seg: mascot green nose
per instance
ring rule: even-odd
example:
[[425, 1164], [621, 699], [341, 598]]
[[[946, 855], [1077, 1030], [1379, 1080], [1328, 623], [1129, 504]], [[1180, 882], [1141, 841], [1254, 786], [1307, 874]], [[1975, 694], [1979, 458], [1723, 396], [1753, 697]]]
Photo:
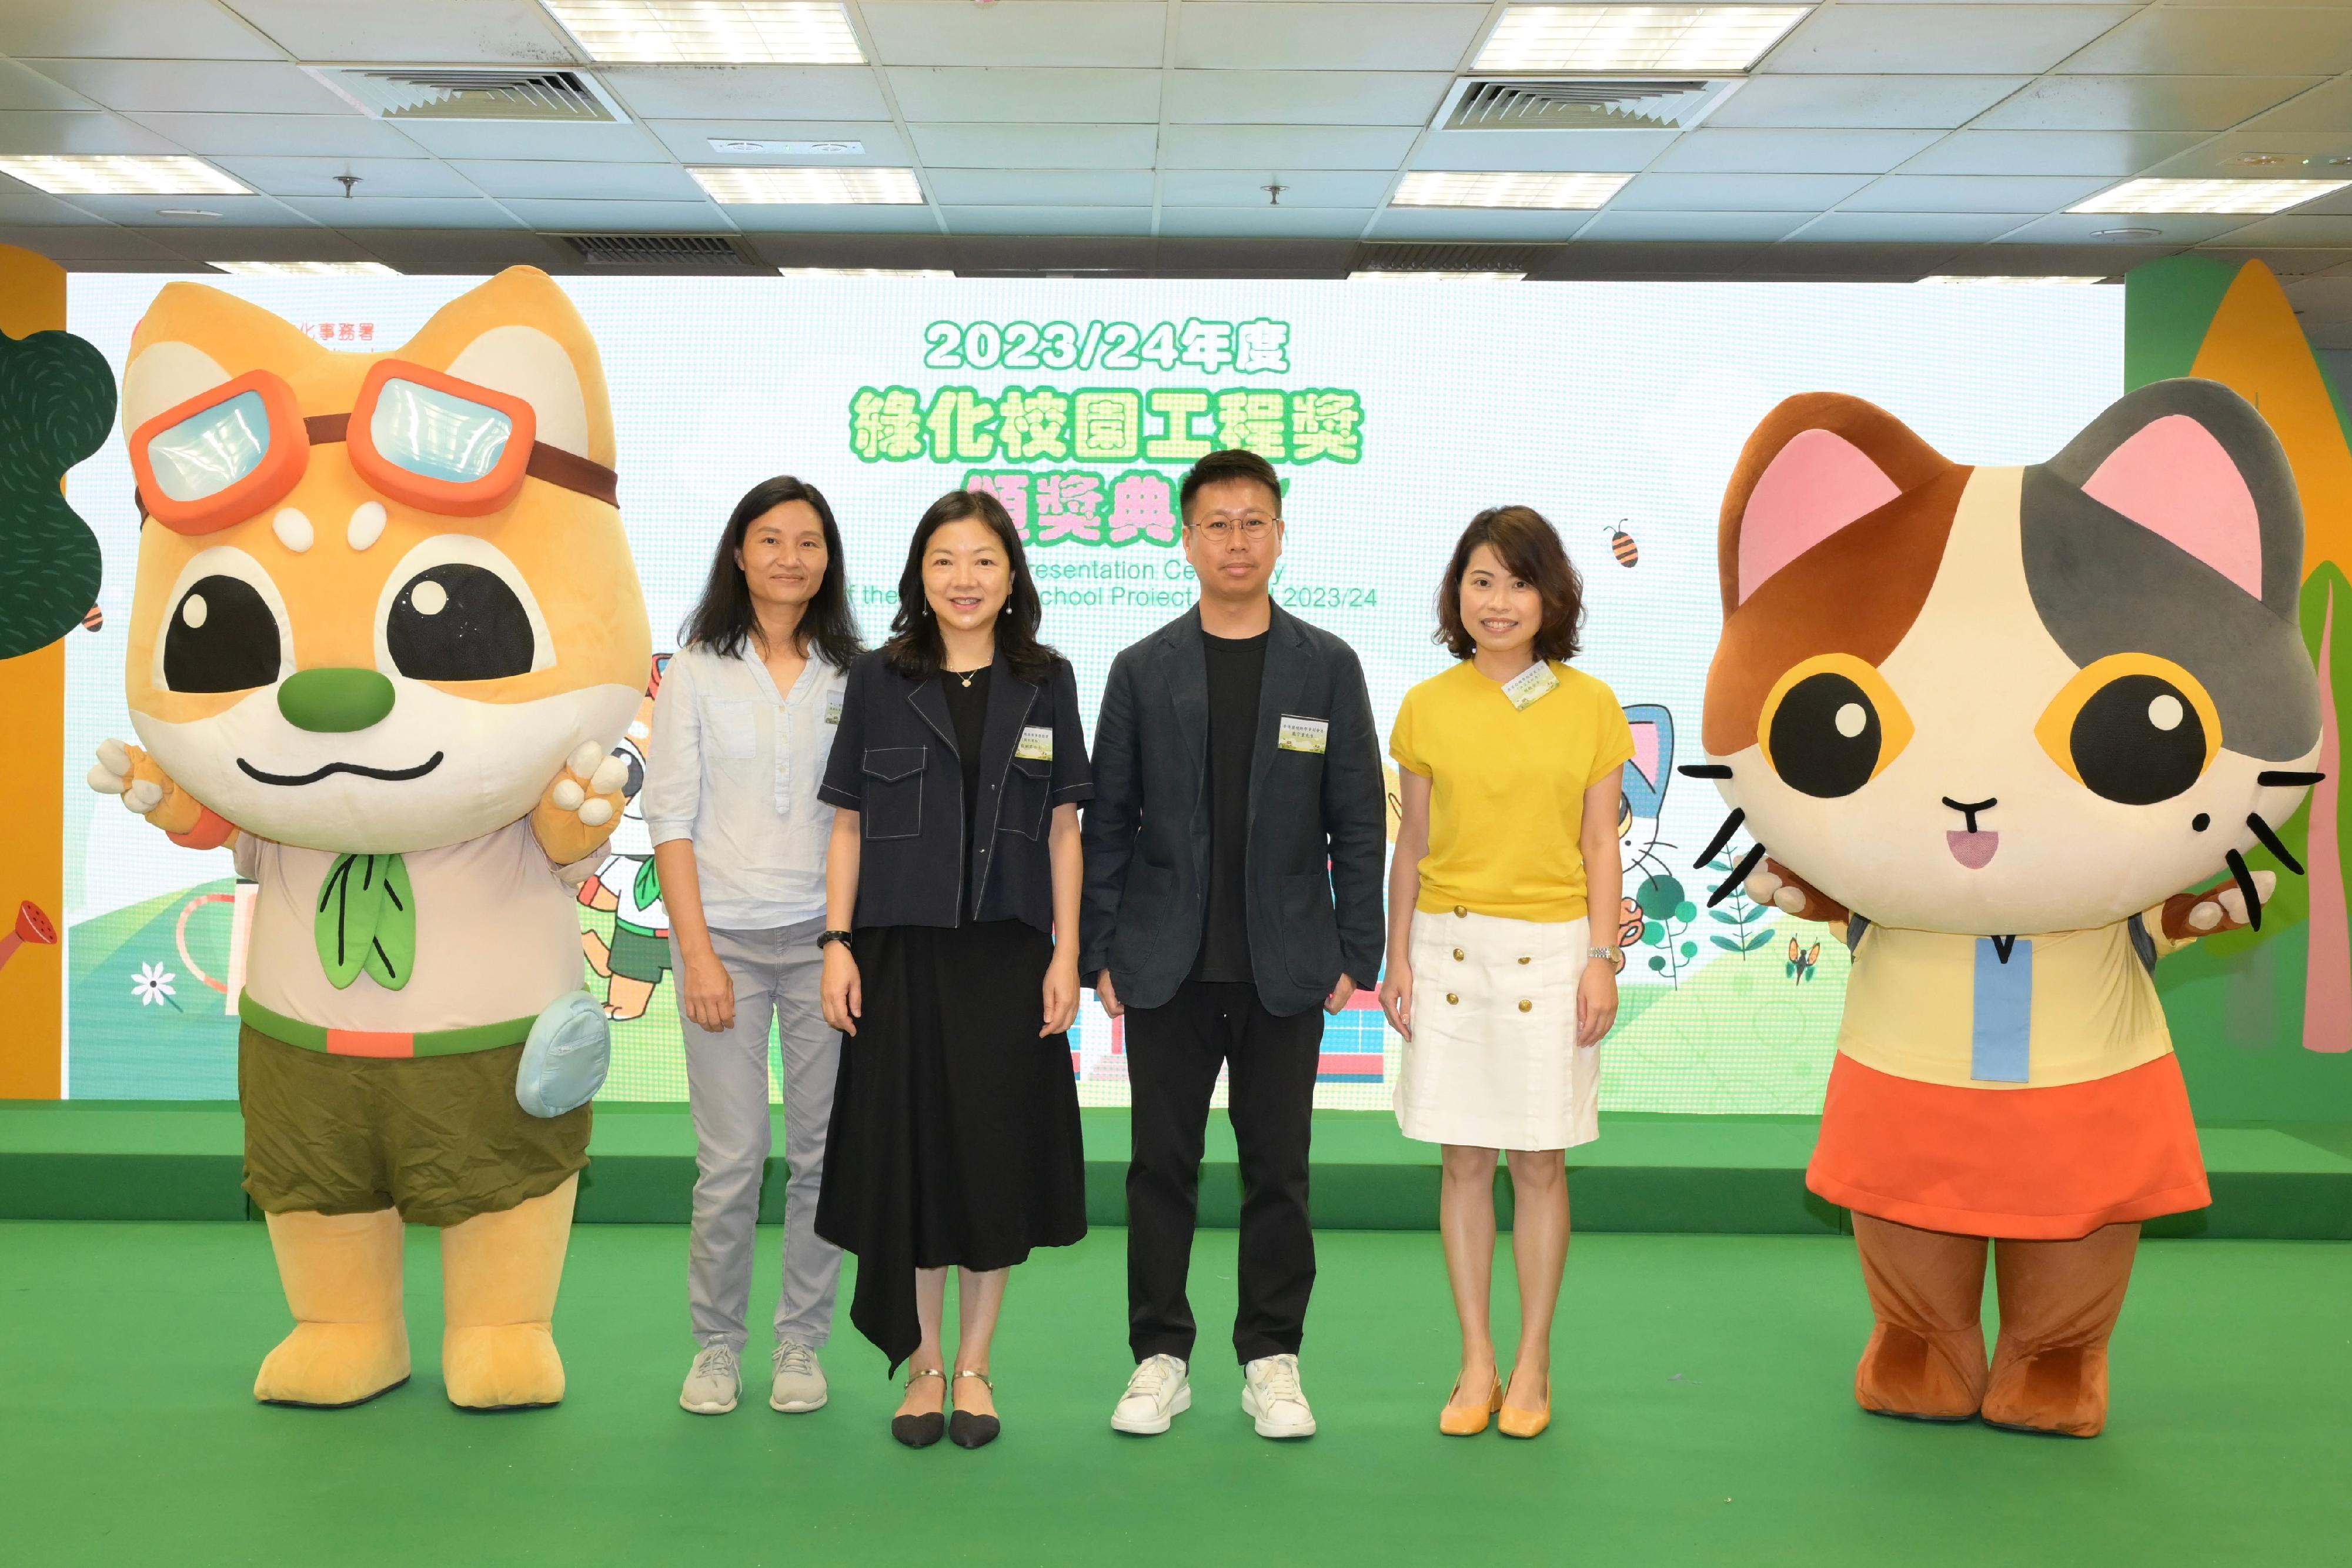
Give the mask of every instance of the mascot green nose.
[[302, 730], [320, 733], [344, 733], [368, 728], [387, 716], [394, 705], [395, 690], [387, 677], [373, 669], [329, 668], [302, 671], [287, 679], [279, 688], [278, 705], [285, 718]]

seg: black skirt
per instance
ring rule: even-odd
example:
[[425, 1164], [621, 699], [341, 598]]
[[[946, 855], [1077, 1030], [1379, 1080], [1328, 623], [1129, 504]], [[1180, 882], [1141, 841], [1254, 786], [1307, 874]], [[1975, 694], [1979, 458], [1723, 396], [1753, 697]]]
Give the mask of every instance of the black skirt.
[[1084, 1151], [1067, 1034], [1041, 1037], [1043, 980], [1054, 952], [1051, 939], [1024, 922], [1008, 920], [947, 928], [897, 926], [858, 930], [851, 945], [860, 970], [863, 1014], [856, 1036], [845, 1036], [816, 1221], [817, 1233], [859, 1258], [850, 1319], [898, 1366], [919, 1343], [913, 1270], [954, 1265], [983, 1271], [1024, 1262], [1032, 1248], [1074, 1244], [1086, 1234]]

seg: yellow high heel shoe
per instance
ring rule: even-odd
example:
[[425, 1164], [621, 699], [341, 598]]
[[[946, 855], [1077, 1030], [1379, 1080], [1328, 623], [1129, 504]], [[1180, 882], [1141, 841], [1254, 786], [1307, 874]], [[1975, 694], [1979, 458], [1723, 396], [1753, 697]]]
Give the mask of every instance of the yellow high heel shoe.
[[1551, 1389], [1547, 1376], [1541, 1408], [1528, 1409], [1505, 1403], [1499, 1387], [1496, 1396], [1498, 1428], [1505, 1437], [1523, 1439], [1535, 1437], [1548, 1428], [1551, 1418]]
[[1458, 1380], [1449, 1397], [1449, 1402], [1441, 1412], [1439, 1429], [1443, 1435], [1465, 1437], [1481, 1434], [1486, 1429], [1492, 1414], [1503, 1408], [1504, 1386], [1496, 1376], [1486, 1399], [1475, 1406], [1463, 1406], [1454, 1403], [1454, 1396], [1461, 1393]]

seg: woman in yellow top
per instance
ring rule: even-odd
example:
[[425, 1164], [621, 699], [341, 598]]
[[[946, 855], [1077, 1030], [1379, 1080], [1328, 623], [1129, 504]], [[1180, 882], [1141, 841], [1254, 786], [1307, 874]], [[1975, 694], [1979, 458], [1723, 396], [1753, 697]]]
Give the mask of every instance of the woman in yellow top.
[[[1563, 1149], [1597, 1137], [1597, 1045], [1615, 1019], [1617, 951], [1589, 937], [1587, 905], [1613, 912], [1622, 894], [1618, 825], [1622, 769], [1634, 749], [1622, 707], [1607, 685], [1571, 667], [1582, 617], [1581, 581], [1553, 528], [1531, 507], [1506, 507], [1480, 512], [1461, 538], [1438, 595], [1439, 638], [1460, 663], [1406, 693], [1390, 745], [1400, 769], [1402, 810], [1391, 875], [1385, 1012], [1405, 1042], [1395, 1109], [1406, 1136], [1444, 1145], [1441, 1233], [1464, 1341], [1462, 1372], [1439, 1423], [1452, 1436], [1482, 1433], [1495, 1412], [1506, 1436], [1534, 1437], [1549, 1424], [1549, 1337], [1570, 1231]], [[1498, 1149], [1507, 1155], [1517, 1200], [1513, 1239], [1523, 1326], [1507, 1394], [1498, 1373], [1488, 1305], [1496, 1229], [1491, 1184]]]

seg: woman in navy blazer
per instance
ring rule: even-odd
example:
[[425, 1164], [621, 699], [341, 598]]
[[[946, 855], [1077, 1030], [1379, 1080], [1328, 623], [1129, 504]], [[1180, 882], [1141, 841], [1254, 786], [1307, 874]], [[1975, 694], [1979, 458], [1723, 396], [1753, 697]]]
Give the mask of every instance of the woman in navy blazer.
[[[1082, 877], [1077, 806], [1093, 793], [1071, 666], [1035, 639], [1041, 607], [1015, 528], [992, 496], [955, 490], [927, 510], [910, 543], [889, 643], [853, 663], [821, 797], [837, 809], [828, 856], [823, 994], [827, 1019], [845, 1035], [817, 1232], [860, 1258], [851, 1321], [897, 1364], [912, 1363], [892, 1434], [909, 1447], [929, 1447], [944, 1433], [966, 1448], [991, 1442], [1000, 1430], [988, 1374], [991, 1340], [1008, 1271], [1034, 1247], [1068, 1245], [1086, 1234], [1083, 1151], [1067, 1035], [1078, 1001], [1076, 936]], [[950, 1394], [940, 1342], [946, 1269], [961, 1269], [957, 1361]]]

